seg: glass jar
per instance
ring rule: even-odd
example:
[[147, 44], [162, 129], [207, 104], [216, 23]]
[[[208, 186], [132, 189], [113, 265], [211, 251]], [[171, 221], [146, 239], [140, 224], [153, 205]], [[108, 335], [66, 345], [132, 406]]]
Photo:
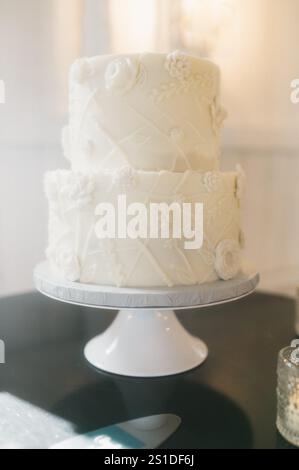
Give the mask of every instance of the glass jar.
[[279, 431], [285, 439], [294, 445], [299, 447], [299, 341], [293, 341], [292, 346], [284, 349], [279, 353], [278, 368], [278, 386], [277, 391], [278, 405], [277, 426]]

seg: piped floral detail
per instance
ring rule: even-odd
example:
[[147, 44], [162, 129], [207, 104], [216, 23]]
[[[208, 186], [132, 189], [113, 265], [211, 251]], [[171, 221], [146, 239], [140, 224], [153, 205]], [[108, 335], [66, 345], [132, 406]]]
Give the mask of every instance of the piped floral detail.
[[71, 79], [77, 84], [81, 85], [89, 79], [94, 75], [94, 69], [90, 61], [86, 58], [81, 58], [76, 61], [73, 65], [71, 69]]
[[217, 245], [215, 253], [215, 269], [220, 279], [224, 280], [228, 280], [233, 278], [239, 273], [241, 266], [241, 259], [239, 243], [231, 239], [227, 239], [222, 241]]
[[150, 98], [157, 104], [170, 99], [174, 96], [176, 96], [189, 93], [193, 91], [198, 91], [197, 99], [200, 101], [203, 101], [209, 105], [212, 101], [215, 94], [214, 83], [213, 75], [209, 73], [203, 73], [199, 74], [191, 75], [188, 79], [182, 80], [173, 80], [167, 83], [164, 83], [150, 91]]
[[203, 175], [203, 185], [205, 190], [210, 193], [214, 192], [218, 190], [220, 185], [220, 176], [218, 172], [208, 172]]
[[47, 257], [52, 264], [61, 272], [66, 279], [72, 282], [80, 281], [80, 276], [81, 272], [79, 259], [76, 254], [71, 248], [65, 247], [49, 247], [47, 251]]
[[171, 77], [180, 80], [187, 80], [191, 75], [191, 63], [190, 59], [187, 55], [177, 51], [174, 52], [170, 53], [167, 57], [165, 64], [165, 68], [168, 72]]
[[126, 166], [115, 172], [113, 178], [113, 185], [117, 187], [120, 191], [122, 191], [126, 192], [134, 190], [138, 187], [139, 181], [138, 173], [132, 168], [128, 166]]
[[244, 171], [241, 165], [238, 164], [236, 168], [237, 175], [236, 178], [236, 198], [237, 198], [239, 202], [241, 202], [244, 196], [246, 188], [246, 176]]
[[141, 67], [140, 63], [137, 59], [126, 57], [119, 57], [108, 64], [105, 74], [105, 85], [107, 90], [115, 93], [124, 94], [130, 91], [136, 84], [140, 78], [141, 72]]
[[57, 204], [62, 200], [64, 201], [66, 210], [78, 209], [82, 209], [91, 203], [93, 200], [95, 188], [95, 182], [93, 176], [64, 170], [54, 172], [46, 174], [45, 185], [45, 191], [50, 204]]

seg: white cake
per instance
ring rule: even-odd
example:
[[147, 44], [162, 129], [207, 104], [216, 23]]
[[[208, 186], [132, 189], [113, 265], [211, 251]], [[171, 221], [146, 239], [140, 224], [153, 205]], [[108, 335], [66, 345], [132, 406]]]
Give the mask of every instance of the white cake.
[[[226, 114], [220, 104], [220, 75], [218, 67], [206, 60], [176, 52], [171, 54], [154, 54], [107, 56], [79, 60], [72, 66], [70, 76], [70, 125], [63, 130], [64, 153], [70, 163], [70, 170], [60, 170], [46, 174], [46, 193], [50, 204], [49, 243], [47, 254], [54, 273], [71, 281], [115, 286], [140, 287], [192, 285], [220, 279], [227, 280], [236, 276], [241, 268], [241, 249], [244, 241], [239, 219], [240, 203], [244, 186], [244, 175], [240, 167], [235, 173], [223, 173], [219, 171], [219, 141], [220, 129]], [[125, 195], [128, 203], [141, 203], [148, 207], [152, 203], [203, 204], [204, 216], [203, 246], [199, 249], [185, 249], [184, 239], [120, 238], [99, 239], [97, 229], [99, 203], [111, 203], [115, 208], [120, 194]]]

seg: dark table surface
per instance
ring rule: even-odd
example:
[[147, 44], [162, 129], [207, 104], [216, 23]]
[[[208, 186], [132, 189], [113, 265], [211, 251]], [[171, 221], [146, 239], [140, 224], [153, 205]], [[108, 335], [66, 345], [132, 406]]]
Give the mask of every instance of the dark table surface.
[[[173, 413], [182, 417], [182, 426], [162, 447], [171, 449], [182, 448], [284, 448], [288, 447], [276, 430], [276, 368], [278, 351], [294, 338], [294, 302], [287, 298], [259, 293], [233, 303], [204, 309], [179, 312], [178, 316], [185, 327], [195, 335], [199, 335], [209, 345], [210, 353], [207, 362], [197, 369], [182, 375], [163, 379], [132, 379], [109, 375], [90, 368], [83, 358], [83, 348], [87, 341], [105, 329], [116, 315], [110, 311], [101, 311], [64, 304], [48, 299], [36, 293], [0, 299], [0, 338], [6, 342], [6, 365], [0, 365], [0, 390], [64, 419], [72, 423], [78, 432], [85, 432], [116, 423], [140, 417], [163, 413]], [[0, 427], [0, 440], [6, 430]]]

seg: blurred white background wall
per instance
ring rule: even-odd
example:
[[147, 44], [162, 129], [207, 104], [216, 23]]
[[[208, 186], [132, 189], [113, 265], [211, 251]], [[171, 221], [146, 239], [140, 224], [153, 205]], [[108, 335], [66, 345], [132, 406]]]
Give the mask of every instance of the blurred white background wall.
[[248, 174], [248, 190], [244, 208], [244, 223], [247, 236], [247, 257], [263, 274], [263, 286], [280, 290], [299, 283], [299, 218], [297, 213], [299, 166], [299, 107], [290, 102], [290, 82], [299, 76], [299, 58], [296, 46], [299, 40], [299, 1], [293, 0], [137, 0], [0, 0], [0, 78], [6, 83], [6, 103], [0, 106], [0, 296], [32, 289], [32, 271], [35, 264], [44, 257], [47, 235], [47, 210], [42, 187], [43, 175], [46, 170], [65, 166], [60, 147], [60, 129], [67, 119], [67, 77], [69, 66], [77, 56], [94, 54], [152, 50], [162, 51], [179, 48], [205, 54], [218, 62], [223, 71], [223, 100], [230, 114], [223, 136], [223, 167], [230, 168], [239, 160]]
[[[26, 0], [21, 2], [17, 0], [0, 0], [0, 78], [6, 82], [6, 104], [0, 104], [0, 296], [32, 289], [32, 269], [35, 263], [43, 257], [46, 238], [47, 211], [42, 188], [43, 175], [46, 170], [63, 164], [59, 143], [61, 126], [65, 119], [67, 104], [67, 89], [66, 80], [69, 64], [80, 53], [81, 43], [81, 2], [74, 0]], [[63, 10], [63, 5], [68, 8], [68, 15]]]

